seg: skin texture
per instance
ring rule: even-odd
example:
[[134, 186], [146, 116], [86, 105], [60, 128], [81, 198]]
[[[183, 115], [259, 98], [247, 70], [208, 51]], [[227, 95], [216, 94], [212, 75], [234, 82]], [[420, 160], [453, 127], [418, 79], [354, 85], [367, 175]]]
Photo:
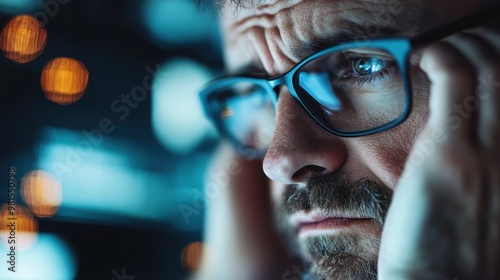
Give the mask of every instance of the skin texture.
[[[499, 110], [496, 98], [490, 98], [458, 122], [452, 115], [442, 113], [475, 93], [481, 77], [486, 77], [490, 96], [498, 96], [500, 35], [489, 29], [456, 35], [421, 51], [412, 56], [413, 107], [409, 118], [402, 124], [390, 130], [366, 137], [340, 138], [325, 131], [311, 119], [285, 87], [280, 88], [275, 130], [272, 143], [263, 161], [249, 162], [239, 158], [227, 147], [221, 149], [213, 170], [222, 170], [230, 159], [242, 168], [242, 172], [228, 178], [226, 192], [212, 201], [207, 216], [207, 223], [224, 223], [227, 231], [234, 233], [231, 240], [222, 241], [217, 238], [218, 230], [214, 227], [207, 227], [206, 240], [219, 248], [239, 248], [205, 258], [200, 279], [218, 279], [220, 263], [231, 262], [236, 269], [221, 269], [229, 279], [299, 279], [288, 277], [293, 259], [288, 257], [279, 240], [284, 238], [273, 230], [272, 209], [278, 212], [278, 222], [306, 263], [302, 272], [315, 279], [376, 279], [377, 267], [380, 279], [494, 279], [499, 276], [493, 265], [499, 260], [498, 239], [500, 193], [499, 189], [498, 140], [497, 115]], [[338, 36], [340, 31], [349, 29], [352, 22], [364, 27], [358, 34], [362, 39], [383, 36], [385, 31], [375, 32], [373, 28], [390, 29], [391, 34], [413, 35], [427, 28], [462, 17], [477, 9], [478, 1], [463, 1], [458, 5], [448, 1], [433, 1], [431, 9], [424, 1], [263, 1], [258, 5], [245, 8], [229, 4], [222, 12], [221, 23], [225, 38], [225, 58], [228, 72], [233, 73], [247, 64], [253, 64], [269, 77], [285, 73], [308, 53], [307, 41], [327, 41]], [[357, 225], [339, 235], [341, 239], [355, 238], [383, 243], [364, 246], [358, 244], [363, 262], [370, 261], [376, 265], [372, 274], [355, 274], [364, 269], [357, 261], [344, 263], [347, 269], [334, 270], [329, 268], [342, 266], [340, 259], [316, 258], [308, 240], [298, 240], [288, 216], [280, 211], [291, 188], [311, 190], [313, 177], [337, 176], [324, 184], [314, 183], [318, 188], [335, 187], [335, 182], [351, 183], [367, 181], [395, 194], [383, 229], [373, 221]], [[422, 145], [435, 138], [433, 152], [417, 165], [411, 158], [422, 152]], [[311, 200], [316, 201], [330, 192], [325, 191]], [[332, 197], [331, 204], [341, 204], [337, 196]], [[336, 244], [334, 239], [324, 239], [324, 243]]]
[[[402, 125], [392, 130], [368, 137], [345, 139], [334, 136], [318, 128], [317, 124], [306, 114], [297, 102], [282, 87], [279, 100], [276, 131], [273, 142], [264, 161], [264, 170], [267, 176], [276, 182], [287, 184], [294, 183], [304, 183], [308, 175], [308, 167], [321, 166], [323, 174], [338, 171], [348, 174], [353, 178], [371, 177], [388, 186], [394, 188], [410, 149], [426, 117], [427, 106], [421, 102], [417, 103], [410, 118]], [[335, 6], [329, 1], [280, 1], [270, 5], [265, 5], [254, 15], [251, 10], [240, 10], [236, 19], [230, 10], [223, 14], [223, 26], [226, 37], [226, 62], [230, 73], [247, 63], [253, 63], [262, 67], [262, 71], [271, 77], [283, 73], [295, 65], [301, 58], [294, 55], [294, 45], [314, 39], [331, 37], [337, 29], [346, 28], [343, 24], [338, 23], [341, 18], [356, 21], [362, 26], [374, 26], [378, 24], [394, 27], [401, 21], [396, 18], [387, 21], [385, 17], [374, 18], [367, 16], [371, 11], [380, 10], [384, 5], [361, 1], [355, 5], [350, 1], [335, 1]], [[387, 10], [379, 13], [392, 16], [392, 12], [400, 10], [387, 2]], [[400, 30], [404, 35], [408, 30]], [[419, 88], [427, 86], [419, 83]], [[340, 14], [333, 18], [332, 14]], [[402, 17], [406, 14], [401, 12]]]
[[[309, 181], [311, 175], [342, 174], [348, 177], [348, 181], [366, 180], [394, 189], [412, 145], [427, 115], [427, 109], [425, 98], [414, 98], [415, 105], [411, 115], [405, 123], [387, 132], [360, 138], [343, 138], [337, 137], [321, 129], [304, 111], [292, 96], [285, 91], [289, 89], [282, 87], [280, 93], [274, 138], [263, 163], [264, 172], [271, 180], [274, 208], [278, 208], [287, 197], [282, 195], [291, 184], [302, 187]], [[262, 67], [262, 71], [271, 76], [284, 73], [302, 59], [295, 54], [296, 45], [313, 40], [332, 38], [336, 33], [336, 29], [342, 30], [346, 25], [342, 20], [354, 21], [362, 26], [374, 25], [393, 28], [401, 21], [391, 15], [398, 11], [404, 17], [402, 10], [389, 4], [376, 6], [368, 2], [362, 2], [355, 5], [348, 1], [338, 1], [335, 6], [329, 1], [280, 2], [264, 6], [255, 14], [240, 11], [238, 18], [229, 18], [222, 22], [227, 37], [226, 58], [229, 69], [236, 69], [247, 63], [253, 63]], [[345, 270], [330, 271], [329, 267], [336, 267], [335, 263], [343, 260], [336, 258], [328, 258], [309, 247], [318, 247], [318, 244], [341, 244], [342, 240], [319, 238], [297, 240], [293, 226], [285, 224], [290, 218], [286, 215], [279, 213], [278, 221], [283, 225], [282, 230], [289, 233], [291, 242], [300, 256], [307, 261], [317, 278], [327, 275], [341, 279], [349, 277], [361, 279], [367, 277], [360, 274], [351, 274], [359, 261], [356, 257], [344, 265]], [[376, 267], [378, 244], [381, 234], [380, 228], [373, 223], [361, 225], [347, 234], [348, 237], [358, 234], [360, 240], [370, 240], [370, 245], [360, 246], [362, 252], [355, 255], [363, 255], [363, 263], [370, 261]], [[390, 15], [390, 18], [382, 16], [374, 18], [369, 16], [370, 11], [384, 7], [380, 15]], [[425, 83], [420, 78], [419, 87], [425, 87]], [[342, 11], [341, 17], [332, 17], [331, 14], [338, 14]], [[307, 248], [301, 248], [300, 243], [307, 244]], [[401, 34], [409, 32], [401, 29]], [[245, 62], [242, 58], [250, 59]]]

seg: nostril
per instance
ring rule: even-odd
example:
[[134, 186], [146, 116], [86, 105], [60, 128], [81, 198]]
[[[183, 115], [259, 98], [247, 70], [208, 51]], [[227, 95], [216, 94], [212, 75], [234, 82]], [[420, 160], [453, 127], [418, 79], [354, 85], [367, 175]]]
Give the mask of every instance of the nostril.
[[300, 181], [305, 181], [312, 175], [319, 175], [323, 174], [326, 170], [327, 169], [316, 165], [307, 165], [301, 168], [293, 174], [292, 179], [293, 181], [297, 181], [302, 182]]

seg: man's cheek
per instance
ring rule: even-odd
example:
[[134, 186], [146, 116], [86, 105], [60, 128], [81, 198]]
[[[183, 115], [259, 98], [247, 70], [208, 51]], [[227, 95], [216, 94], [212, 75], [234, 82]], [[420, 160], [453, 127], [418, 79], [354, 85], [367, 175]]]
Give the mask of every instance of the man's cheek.
[[382, 153], [386, 154], [385, 159], [389, 175], [386, 184], [389, 188], [394, 189], [399, 180], [400, 177], [408, 160], [408, 157], [414, 148], [414, 144], [425, 125], [427, 117], [427, 110], [423, 108], [417, 108], [420, 107], [416, 104], [415, 109], [405, 123], [394, 132], [393, 140], [391, 145], [384, 147], [384, 151]]
[[411, 128], [414, 124], [410, 124], [411, 120], [406, 120], [408, 121], [391, 130], [367, 137], [372, 141], [364, 141], [358, 145], [358, 151], [362, 159], [364, 164], [370, 171], [369, 173], [373, 174], [376, 178], [371, 178], [379, 181], [390, 189], [394, 189], [402, 172], [408, 155], [411, 150], [414, 136]]

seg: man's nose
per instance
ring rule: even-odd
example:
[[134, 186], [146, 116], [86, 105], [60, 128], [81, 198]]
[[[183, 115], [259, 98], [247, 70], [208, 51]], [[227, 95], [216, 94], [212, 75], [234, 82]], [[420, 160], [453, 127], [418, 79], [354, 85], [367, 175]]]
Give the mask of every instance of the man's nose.
[[282, 87], [276, 113], [276, 125], [272, 142], [264, 159], [263, 168], [266, 175], [272, 180], [285, 184], [302, 183], [306, 183], [309, 177], [314, 174], [319, 175], [332, 173], [338, 170], [345, 162], [347, 155], [347, 150], [343, 139], [328, 132], [321, 127], [314, 121], [294, 98], [288, 93], [286, 87]]

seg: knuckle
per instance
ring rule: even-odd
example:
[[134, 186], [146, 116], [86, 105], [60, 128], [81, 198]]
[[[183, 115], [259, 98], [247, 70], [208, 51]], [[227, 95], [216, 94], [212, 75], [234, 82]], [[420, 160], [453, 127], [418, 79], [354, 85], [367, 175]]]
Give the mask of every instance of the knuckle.
[[449, 44], [442, 41], [441, 43], [434, 45], [425, 51], [431, 64], [429, 68], [436, 71], [445, 72], [450, 74], [469, 75], [475, 72], [468, 62], [460, 52]]

